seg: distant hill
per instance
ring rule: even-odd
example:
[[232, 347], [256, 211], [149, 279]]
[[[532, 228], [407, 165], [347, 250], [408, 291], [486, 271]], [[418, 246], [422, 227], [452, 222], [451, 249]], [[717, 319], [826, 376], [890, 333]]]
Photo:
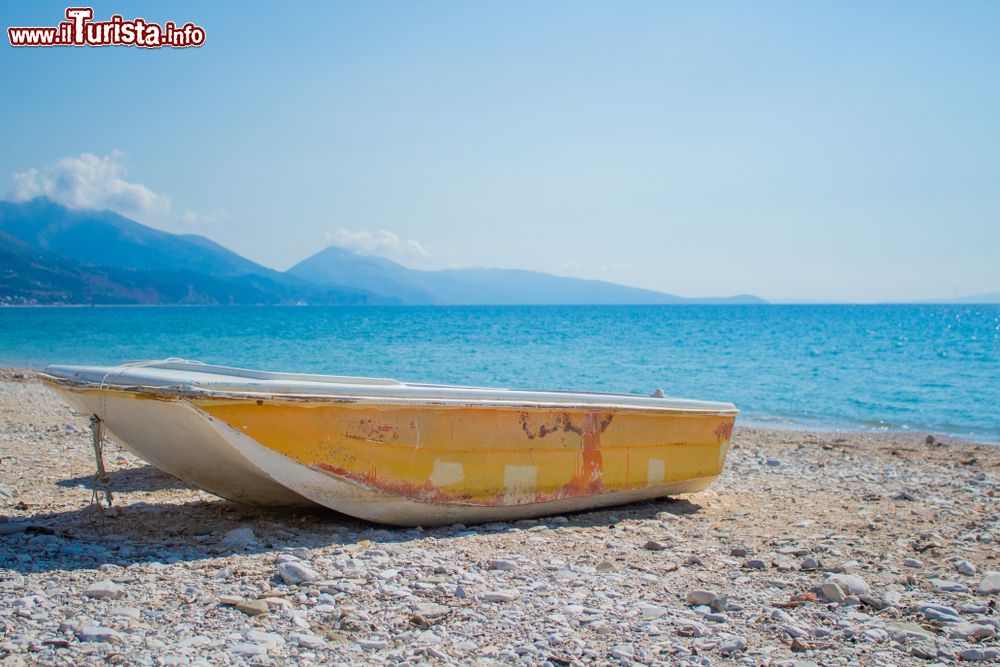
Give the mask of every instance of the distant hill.
[[1000, 304], [1000, 292], [990, 292], [992, 293], [987, 293], [962, 297], [953, 300], [954, 303], [971, 304]]
[[694, 303], [766, 303], [761, 299], [747, 295], [718, 298], [691, 299], [654, 291], [624, 286], [608, 282], [557, 276], [535, 271], [508, 269], [455, 269], [428, 271], [412, 269], [383, 258], [358, 255], [339, 247], [330, 246], [289, 269], [288, 273], [319, 283], [337, 284], [366, 290], [387, 297], [395, 297], [407, 303], [420, 304], [476, 304], [489, 305], [512, 304], [534, 305], [549, 304], [671, 304]]
[[945, 298], [939, 299], [922, 300], [912, 303], [927, 304], [1000, 304], [1000, 292], [991, 292], [954, 298], [950, 299]]
[[314, 284], [296, 277], [263, 267], [203, 237], [172, 234], [150, 228], [109, 211], [84, 211], [69, 209], [42, 198], [22, 203], [0, 202], [0, 303], [83, 304], [179, 304], [266, 305], [308, 303], [317, 304], [354, 304], [394, 302], [361, 290]]
[[22, 203], [0, 202], [0, 304], [237, 304], [260, 305], [291, 304], [667, 304], [696, 303], [765, 303], [761, 299], [745, 295], [721, 298], [693, 299], [601, 281], [563, 277], [532, 271], [505, 269], [459, 269], [428, 271], [412, 269], [383, 258], [363, 256], [332, 245], [283, 273], [257, 264], [202, 236], [173, 234], [151, 228], [112, 212], [69, 209], [42, 197]]

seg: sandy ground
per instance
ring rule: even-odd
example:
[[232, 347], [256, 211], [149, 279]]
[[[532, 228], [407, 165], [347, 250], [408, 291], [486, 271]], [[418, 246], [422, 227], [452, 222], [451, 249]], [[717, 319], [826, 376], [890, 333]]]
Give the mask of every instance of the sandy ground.
[[687, 497], [533, 521], [423, 530], [388, 529], [327, 512], [257, 511], [194, 490], [113, 446], [106, 451], [115, 506], [100, 511], [91, 504], [92, 451], [87, 422], [31, 377], [9, 370], [0, 372], [0, 664], [499, 664], [884, 665], [949, 664], [971, 660], [1000, 663], [998, 598], [1000, 561], [1000, 447], [926, 438], [927, 434], [862, 434], [790, 432], [737, 427], [725, 474], [708, 491]]

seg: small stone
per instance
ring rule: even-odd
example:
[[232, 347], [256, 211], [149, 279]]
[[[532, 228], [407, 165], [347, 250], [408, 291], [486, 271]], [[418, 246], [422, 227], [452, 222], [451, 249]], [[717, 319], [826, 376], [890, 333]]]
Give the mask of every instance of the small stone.
[[968, 592], [970, 589], [964, 583], [947, 580], [939, 579], [930, 579], [931, 585], [937, 590], [944, 592], [952, 592], [961, 593]]
[[903, 562], [904, 566], [916, 569], [919, 569], [923, 567], [923, 563], [921, 560], [914, 558], [906, 558]]
[[804, 571], [808, 571], [815, 570], [819, 568], [819, 562], [815, 558], [811, 557], [806, 557], [801, 561], [800, 565], [800, 569]]
[[242, 657], [259, 657], [267, 655], [267, 650], [263, 647], [257, 644], [240, 642], [232, 645], [228, 650], [229, 652]]
[[827, 579], [828, 583], [833, 583], [838, 585], [841, 589], [847, 593], [857, 595], [870, 593], [870, 588], [867, 583], [855, 575], [845, 574], [833, 574]]
[[97, 599], [120, 599], [126, 595], [126, 588], [109, 580], [103, 580], [92, 584], [83, 592], [85, 596]]
[[631, 660], [634, 656], [634, 648], [630, 645], [620, 645], [612, 648], [609, 655], [619, 660]]
[[951, 638], [968, 640], [969, 641], [976, 641], [984, 639], [991, 639], [996, 635], [996, 631], [991, 625], [984, 625], [962, 621], [948, 626], [948, 633]]
[[737, 557], [745, 557], [749, 554], [749, 550], [745, 547], [741, 546], [735, 546], [730, 551], [730, 555]]
[[986, 571], [983, 576], [977, 587], [976, 592], [981, 595], [994, 595], [1000, 593], [1000, 571]]
[[304, 564], [298, 561], [286, 561], [277, 564], [278, 573], [282, 580], [287, 584], [298, 584], [319, 579], [320, 575], [316, 571]]
[[767, 569], [767, 564], [763, 560], [757, 559], [750, 559], [744, 564], [744, 568], [756, 570], [763, 570]]
[[794, 638], [802, 638], [808, 636], [808, 632], [801, 628], [793, 624], [783, 624], [781, 628], [789, 637]]
[[694, 606], [709, 606], [719, 597], [715, 592], [704, 590], [692, 590], [687, 593], [686, 598], [687, 604]]
[[425, 602], [416, 604], [414, 609], [414, 613], [421, 618], [429, 620], [436, 620], [444, 617], [451, 613], [451, 608], [447, 606], [431, 602]]
[[360, 639], [356, 642], [361, 648], [368, 649], [384, 649], [387, 645], [387, 641], [379, 639]]
[[640, 619], [648, 621], [655, 620], [667, 614], [669, 612], [666, 608], [650, 604], [645, 604], [640, 609]]
[[649, 540], [643, 545], [643, 549], [650, 551], [664, 551], [667, 547], [661, 543], [654, 540]]
[[508, 571], [516, 569], [517, 565], [516, 561], [505, 559], [498, 559], [490, 562], [490, 569], [493, 570]]
[[102, 626], [89, 626], [82, 629], [76, 633], [78, 638], [82, 642], [104, 642], [113, 643], [121, 641], [121, 635], [113, 629]]
[[482, 595], [482, 600], [489, 602], [508, 602], [516, 600], [521, 596], [518, 591], [511, 589], [501, 589], [503, 590], [489, 591]]
[[893, 640], [898, 642], [902, 642], [909, 639], [930, 639], [934, 637], [933, 632], [927, 630], [918, 624], [910, 621], [902, 621], [890, 620], [886, 622], [886, 626]]
[[120, 607], [111, 609], [108, 613], [108, 616], [113, 617], [127, 618], [137, 620], [140, 618], [141, 613], [138, 608], [130, 607]]
[[302, 647], [314, 650], [323, 649], [326, 645], [326, 640], [319, 636], [313, 634], [301, 633], [292, 633], [289, 638], [297, 644]]
[[252, 529], [248, 527], [242, 527], [231, 530], [225, 534], [221, 541], [222, 546], [232, 549], [244, 549], [256, 542], [256, 536]]
[[462, 599], [467, 599], [467, 594], [462, 586], [460, 584], [456, 586], [453, 594], [455, 598]]
[[968, 661], [995, 661], [1000, 659], [1000, 649], [994, 648], [969, 648], [959, 652], [958, 656], [961, 660]]
[[838, 603], [843, 603], [846, 598], [846, 595], [843, 589], [837, 583], [831, 582], [826, 582], [819, 587], [823, 598], [831, 602]]
[[746, 637], [738, 636], [723, 641], [718, 645], [718, 649], [721, 654], [727, 656], [744, 650], [747, 645]]
[[262, 600], [241, 600], [234, 605], [237, 610], [249, 616], [256, 616], [268, 613], [269, 607], [266, 601]]
[[250, 630], [245, 635], [246, 639], [269, 650], [277, 649], [285, 644], [285, 640], [281, 635], [276, 633], [257, 630]]
[[780, 459], [772, 457], [766, 459], [766, 465], [772, 467], [779, 467], [784, 463]]
[[976, 566], [968, 560], [961, 560], [955, 563], [955, 569], [962, 575], [971, 576], [975, 574], [977, 570]]
[[608, 560], [602, 560], [596, 567], [597, 572], [606, 573], [615, 572], [617, 569], [614, 563]]
[[881, 598], [874, 596], [861, 594], [863, 595], [858, 596], [861, 602], [865, 605], [879, 611], [886, 609], [890, 606], [888, 602]]

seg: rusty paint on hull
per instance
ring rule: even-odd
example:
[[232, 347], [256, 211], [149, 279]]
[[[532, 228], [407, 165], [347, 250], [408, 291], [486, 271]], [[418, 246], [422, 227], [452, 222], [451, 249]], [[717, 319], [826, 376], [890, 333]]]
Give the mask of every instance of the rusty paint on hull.
[[471, 406], [374, 405], [291, 401], [261, 401], [206, 399], [191, 401], [200, 410], [265, 447], [306, 466], [389, 495], [401, 496], [423, 502], [489, 506], [520, 505], [670, 485], [693, 479], [712, 478], [720, 474], [733, 421], [733, 415], [632, 411], [561, 410]]

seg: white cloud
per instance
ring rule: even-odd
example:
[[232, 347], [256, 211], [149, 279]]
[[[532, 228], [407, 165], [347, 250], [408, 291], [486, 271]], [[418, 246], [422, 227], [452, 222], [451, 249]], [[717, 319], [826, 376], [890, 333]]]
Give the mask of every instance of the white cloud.
[[191, 210], [186, 211], [181, 215], [179, 220], [180, 226], [191, 228], [201, 228], [214, 226], [229, 219], [229, 213], [224, 209], [218, 208], [208, 213], [201, 213]]
[[430, 253], [417, 241], [412, 239], [403, 239], [396, 233], [386, 230], [380, 230], [374, 233], [365, 230], [354, 231], [341, 228], [326, 234], [327, 241], [335, 245], [363, 255], [377, 255], [398, 261], [418, 260], [430, 257]]
[[83, 209], [109, 209], [124, 215], [142, 220], [163, 217], [170, 211], [171, 202], [167, 196], [155, 193], [144, 185], [125, 180], [126, 171], [121, 162], [122, 154], [116, 150], [106, 157], [85, 153], [78, 156], [62, 158], [41, 168], [33, 168], [13, 174], [14, 188], [9, 197], [16, 202], [43, 196], [68, 207]]

